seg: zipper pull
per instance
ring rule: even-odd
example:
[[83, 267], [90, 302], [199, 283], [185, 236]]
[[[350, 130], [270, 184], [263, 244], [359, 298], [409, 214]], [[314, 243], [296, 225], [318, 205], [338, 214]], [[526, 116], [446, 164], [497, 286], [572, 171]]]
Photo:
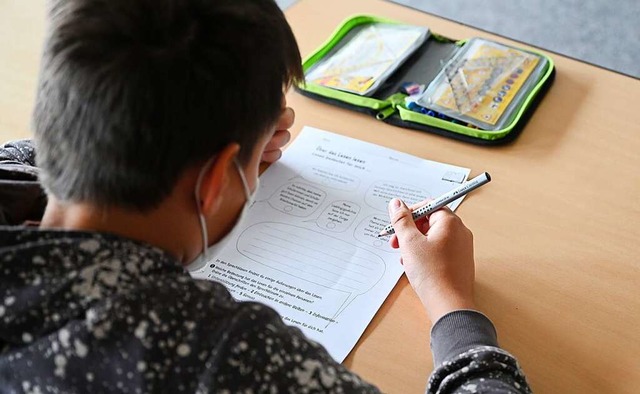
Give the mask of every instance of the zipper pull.
[[387, 118], [397, 111], [394, 105], [393, 104], [388, 107], [384, 109], [376, 114], [376, 119], [381, 120], [383, 120]]
[[376, 119], [380, 120], [384, 120], [390, 116], [397, 112], [397, 106], [405, 102], [403, 101], [407, 95], [403, 93], [397, 93], [388, 97], [385, 101], [389, 102], [390, 106], [382, 110], [376, 114]]

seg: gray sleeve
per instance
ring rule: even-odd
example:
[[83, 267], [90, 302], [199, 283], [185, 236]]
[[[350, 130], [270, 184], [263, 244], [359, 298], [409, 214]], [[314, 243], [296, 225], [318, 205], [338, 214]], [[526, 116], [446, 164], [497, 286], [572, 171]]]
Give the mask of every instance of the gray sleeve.
[[492, 323], [486, 316], [479, 312], [470, 310], [458, 310], [444, 316], [435, 323], [431, 332], [431, 344], [434, 360], [434, 371], [430, 377], [426, 393], [467, 393], [476, 392], [491, 393], [495, 392], [506, 393], [530, 393], [531, 391], [524, 375], [515, 357], [498, 347], [496, 330]]
[[459, 310], [447, 314], [440, 318], [434, 325], [431, 331], [431, 345], [434, 362], [434, 367], [440, 365], [445, 361], [450, 360], [466, 351], [478, 346], [498, 346], [497, 339], [497, 333], [491, 321], [483, 314], [479, 312], [470, 310]]

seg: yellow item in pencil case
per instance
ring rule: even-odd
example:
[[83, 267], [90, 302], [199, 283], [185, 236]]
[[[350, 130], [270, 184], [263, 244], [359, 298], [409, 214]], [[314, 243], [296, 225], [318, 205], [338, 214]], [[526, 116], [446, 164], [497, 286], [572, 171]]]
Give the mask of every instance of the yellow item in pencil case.
[[428, 28], [415, 26], [379, 23], [373, 23], [360, 31], [342, 47], [307, 71], [305, 78], [306, 82], [362, 95], [367, 95], [374, 92], [377, 87], [387, 79], [428, 37]]
[[418, 104], [456, 119], [473, 124], [485, 130], [498, 129], [509, 121], [510, 117], [521, 104], [523, 99], [539, 79], [539, 75], [544, 69], [546, 60], [539, 55], [493, 42], [476, 38], [469, 41], [447, 64], [433, 81], [419, 100]]
[[330, 76], [322, 78], [311, 81], [314, 83], [328, 87], [356, 92], [365, 92], [373, 85], [374, 79], [370, 76]]

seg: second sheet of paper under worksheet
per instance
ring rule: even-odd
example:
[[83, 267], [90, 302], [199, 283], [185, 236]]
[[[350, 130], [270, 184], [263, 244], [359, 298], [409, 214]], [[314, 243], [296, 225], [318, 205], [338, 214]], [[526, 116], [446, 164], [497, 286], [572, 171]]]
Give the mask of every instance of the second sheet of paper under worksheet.
[[[398, 253], [388, 245], [388, 237], [378, 238], [377, 234], [389, 221], [387, 205], [390, 198], [399, 197], [409, 204], [442, 194], [458, 186], [468, 178], [469, 169], [426, 160], [368, 143], [306, 126], [279, 160], [263, 173], [256, 199], [240, 229], [225, 249], [202, 268], [191, 274], [196, 278], [218, 281], [224, 284], [237, 300], [262, 302], [274, 308], [287, 324], [298, 326], [307, 336], [323, 345], [335, 359], [341, 362], [349, 353], [403, 272]], [[460, 201], [450, 205], [454, 210]]]

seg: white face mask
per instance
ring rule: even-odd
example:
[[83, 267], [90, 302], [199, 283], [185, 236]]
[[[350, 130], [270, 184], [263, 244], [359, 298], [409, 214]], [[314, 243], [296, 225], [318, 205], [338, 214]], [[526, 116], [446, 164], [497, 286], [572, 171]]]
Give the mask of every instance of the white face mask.
[[245, 218], [249, 207], [253, 204], [259, 185], [259, 177], [256, 181], [256, 186], [252, 194], [247, 181], [244, 172], [238, 163], [234, 158], [234, 163], [242, 182], [246, 200], [236, 221], [233, 228], [215, 244], [208, 246], [208, 233], [205, 219], [200, 206], [200, 189], [205, 173], [209, 168], [214, 159], [209, 160], [200, 172], [196, 182], [195, 191], [196, 204], [198, 212], [198, 217], [200, 222], [203, 248], [202, 253], [193, 261], [186, 266], [186, 269], [191, 272], [199, 270], [213, 257], [219, 254], [222, 249], [228, 244], [229, 240], [233, 239], [242, 222]]

